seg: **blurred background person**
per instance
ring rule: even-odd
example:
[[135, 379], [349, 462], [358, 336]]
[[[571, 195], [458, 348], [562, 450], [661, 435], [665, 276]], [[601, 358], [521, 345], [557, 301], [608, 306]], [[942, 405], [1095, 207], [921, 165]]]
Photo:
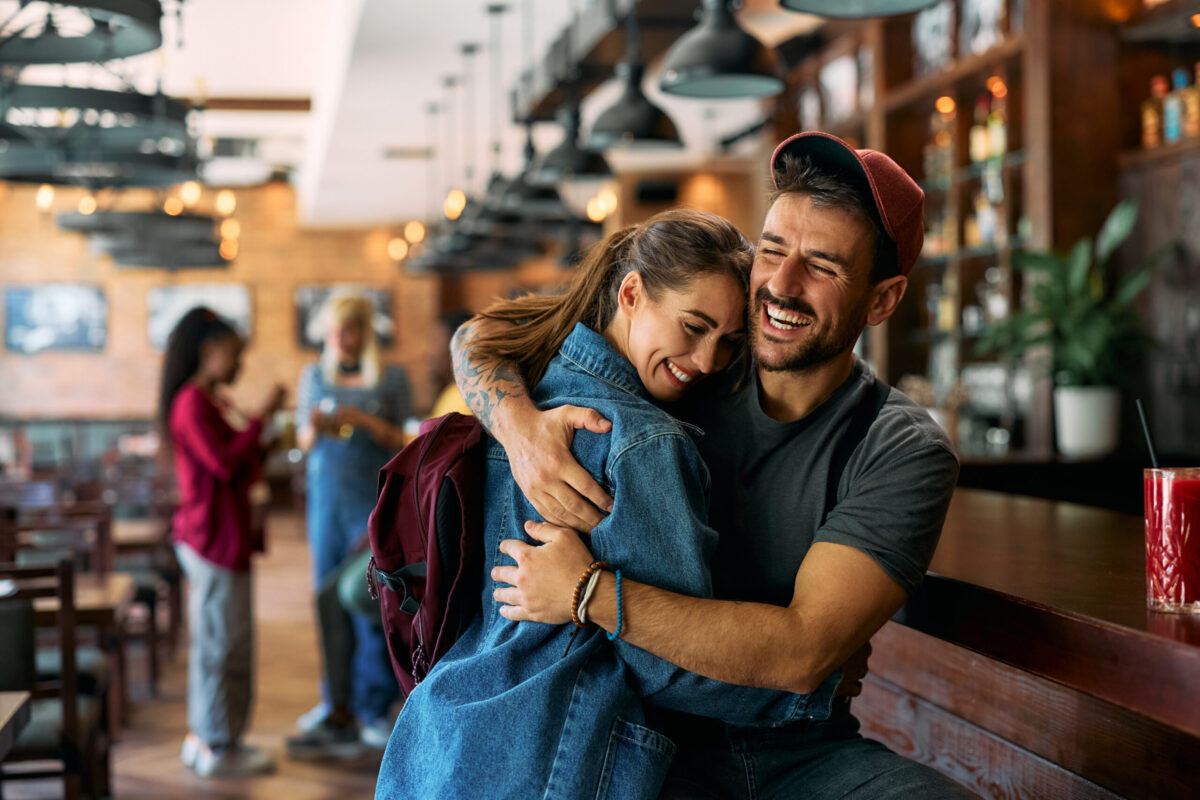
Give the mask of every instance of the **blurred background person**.
[[[374, 307], [366, 297], [350, 290], [333, 293], [318, 318], [324, 330], [324, 349], [319, 362], [305, 366], [300, 377], [296, 412], [298, 444], [308, 452], [306, 522], [311, 551], [314, 590], [317, 595], [360, 545], [376, 500], [377, 472], [405, 442], [403, 424], [411, 409], [409, 381], [404, 369], [380, 362], [374, 327]], [[327, 615], [333, 631], [321, 625], [321, 637], [345, 635], [345, 625], [350, 625], [353, 642], [352, 666], [348, 686], [327, 663], [321, 688], [322, 702], [297, 720], [311, 755], [318, 755], [326, 745], [343, 752], [355, 737], [374, 747], [383, 748], [391, 731], [390, 706], [400, 696], [379, 623], [360, 614]], [[332, 686], [330, 677], [339, 677], [339, 686]]]
[[202, 777], [239, 777], [272, 772], [275, 763], [266, 752], [241, 742], [249, 721], [253, 692], [253, 627], [251, 555], [256, 545], [252, 523], [250, 487], [261, 475], [264, 451], [260, 442], [264, 423], [279, 409], [286, 394], [282, 387], [276, 385], [255, 415], [241, 416], [218, 391], [235, 381], [240, 367], [244, 342], [233, 326], [203, 306], [187, 313], [171, 333], [163, 361], [159, 413], [164, 440], [172, 450], [180, 501], [173, 519], [175, 551], [189, 581], [188, 626], [190, 638], [188, 676], [188, 732], [180, 754], [185, 765]]

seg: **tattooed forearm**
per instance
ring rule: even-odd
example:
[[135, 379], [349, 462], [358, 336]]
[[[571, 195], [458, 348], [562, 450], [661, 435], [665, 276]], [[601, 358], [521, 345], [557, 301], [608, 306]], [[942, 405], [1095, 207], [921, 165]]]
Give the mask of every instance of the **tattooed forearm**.
[[473, 357], [471, 346], [478, 332], [476, 323], [469, 323], [462, 326], [455, 334], [451, 343], [452, 358], [455, 380], [466, 403], [487, 430], [493, 431], [495, 411], [504, 399], [512, 397], [527, 397], [528, 393], [523, 381], [511, 362], [480, 359]]

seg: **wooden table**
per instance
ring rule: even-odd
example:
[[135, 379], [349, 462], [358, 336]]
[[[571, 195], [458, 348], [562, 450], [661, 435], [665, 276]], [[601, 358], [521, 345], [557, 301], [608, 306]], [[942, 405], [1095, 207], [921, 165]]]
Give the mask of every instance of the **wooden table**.
[[[125, 718], [126, 676], [124, 649], [124, 622], [135, 595], [135, 584], [132, 576], [122, 573], [107, 573], [103, 575], [84, 573], [75, 578], [75, 598], [76, 624], [80, 627], [96, 627], [101, 646], [107, 655], [112, 673], [112, 684], [109, 694], [109, 731], [112, 742], [119, 739], [121, 721]], [[57, 625], [58, 599], [47, 597], [34, 600], [35, 624], [42, 627], [52, 627]]]
[[166, 545], [170, 536], [171, 529], [169, 520], [161, 518], [140, 518], [136, 519], [118, 519], [112, 521], [112, 537], [117, 554], [151, 551]]
[[29, 692], [0, 692], [0, 762], [4, 759], [23, 729], [29, 722], [31, 714], [31, 696]]
[[910, 756], [929, 762], [989, 797], [1196, 797], [1200, 792], [1200, 617], [1147, 611], [1142, 517], [1025, 497], [961, 489], [956, 494], [928, 578], [904, 609], [873, 638], [872, 674], [854, 707], [868, 732]]

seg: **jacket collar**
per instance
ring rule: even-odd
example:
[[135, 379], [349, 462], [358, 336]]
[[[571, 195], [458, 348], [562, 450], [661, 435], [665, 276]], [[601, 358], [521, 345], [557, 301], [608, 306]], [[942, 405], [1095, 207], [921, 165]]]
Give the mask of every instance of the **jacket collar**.
[[[618, 353], [603, 335], [578, 322], [560, 348], [559, 353], [563, 358], [589, 374], [621, 390], [650, 402], [655, 405], [662, 406], [645, 388], [636, 369], [628, 359]], [[704, 435], [700, 428], [671, 416], [679, 425], [690, 432], [696, 439]]]
[[595, 377], [638, 397], [653, 400], [645, 389], [635, 367], [623, 356], [618, 353], [604, 336], [581, 323], [577, 323], [560, 348], [560, 353], [564, 358]]

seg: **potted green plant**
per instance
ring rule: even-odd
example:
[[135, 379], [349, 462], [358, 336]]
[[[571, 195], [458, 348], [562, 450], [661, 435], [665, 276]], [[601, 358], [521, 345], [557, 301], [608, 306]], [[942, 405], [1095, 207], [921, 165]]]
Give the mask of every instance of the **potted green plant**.
[[1168, 245], [1141, 261], [1116, 283], [1107, 280], [1105, 268], [1114, 252], [1130, 236], [1138, 215], [1138, 201], [1131, 199], [1120, 202], [1105, 220], [1095, 240], [1085, 236], [1066, 255], [1051, 251], [1014, 251], [1013, 267], [1030, 277], [1022, 309], [984, 329], [977, 348], [982, 353], [997, 352], [1012, 362], [1028, 357], [1036, 371], [1053, 376], [1057, 445], [1060, 453], [1071, 458], [1098, 457], [1116, 449], [1119, 429], [1120, 387], [1124, 383], [1130, 362], [1155, 344], [1144, 331], [1132, 303], [1148, 284], [1153, 270], [1174, 245]]

